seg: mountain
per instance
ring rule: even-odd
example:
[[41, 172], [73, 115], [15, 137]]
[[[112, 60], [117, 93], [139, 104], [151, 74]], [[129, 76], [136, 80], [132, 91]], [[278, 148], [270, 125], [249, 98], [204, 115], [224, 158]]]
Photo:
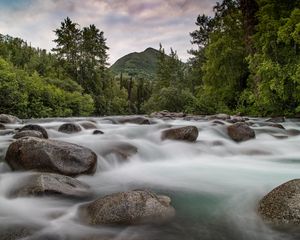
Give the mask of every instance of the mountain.
[[110, 67], [111, 71], [115, 74], [125, 73], [125, 74], [142, 76], [145, 77], [152, 77], [156, 74], [158, 61], [159, 51], [153, 48], [148, 48], [144, 51], [139, 53], [137, 52], [131, 53], [119, 59]]

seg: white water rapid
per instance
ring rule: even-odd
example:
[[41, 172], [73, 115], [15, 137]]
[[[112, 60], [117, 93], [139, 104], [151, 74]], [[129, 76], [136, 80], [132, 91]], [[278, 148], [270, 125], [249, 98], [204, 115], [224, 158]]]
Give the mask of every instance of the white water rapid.
[[[257, 213], [257, 206], [260, 199], [275, 187], [289, 180], [300, 177], [300, 135], [284, 137], [289, 129], [300, 129], [300, 122], [289, 120], [282, 124], [286, 130], [272, 127], [253, 125], [256, 135], [255, 139], [240, 143], [236, 143], [229, 138], [224, 125], [215, 125], [208, 121], [188, 121], [178, 120], [168, 121], [158, 120], [156, 125], [114, 124], [100, 118], [94, 118], [99, 129], [105, 133], [101, 135], [92, 135], [93, 130], [84, 130], [75, 134], [66, 134], [56, 131], [64, 120], [34, 121], [46, 128], [50, 138], [78, 144], [89, 148], [98, 154], [98, 169], [94, 176], [79, 176], [79, 180], [89, 185], [94, 193], [94, 198], [117, 192], [135, 189], [149, 189], [170, 196], [177, 215], [174, 220], [163, 225], [151, 225], [110, 227], [106, 226], [91, 227], [81, 224], [77, 218], [77, 207], [90, 199], [82, 201], [60, 197], [25, 197], [12, 199], [8, 197], [8, 192], [31, 172], [12, 172], [4, 160], [6, 151], [12, 140], [12, 135], [0, 136], [0, 240], [17, 238], [1, 238], [4, 233], [16, 231], [19, 227], [22, 231], [33, 231], [29, 236], [20, 239], [75, 239], [156, 240], [259, 240], [299, 239], [299, 235], [285, 233], [273, 230], [264, 224]], [[161, 141], [160, 134], [169, 125], [193, 125], [199, 129], [199, 136], [195, 143], [176, 141]], [[120, 142], [129, 143], [137, 147], [138, 152], [125, 162], [119, 162], [113, 154], [104, 157], [99, 154], [106, 147]], [[93, 234], [103, 237], [89, 238]], [[12, 129], [23, 125], [11, 125]], [[261, 119], [253, 119], [253, 121], [264, 121]]]

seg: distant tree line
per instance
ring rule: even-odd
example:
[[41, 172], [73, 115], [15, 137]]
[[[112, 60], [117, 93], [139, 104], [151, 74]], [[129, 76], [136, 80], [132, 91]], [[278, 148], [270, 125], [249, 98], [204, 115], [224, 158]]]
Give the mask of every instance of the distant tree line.
[[252, 115], [282, 115], [293, 116], [300, 113], [300, 0], [224, 0], [214, 6], [214, 17], [201, 14], [197, 17], [195, 31], [190, 33], [193, 49], [188, 51], [192, 55], [186, 64], [179, 59], [175, 50], [171, 49], [169, 53], [160, 45], [156, 75], [151, 77], [133, 72], [114, 76], [108, 67], [108, 49], [104, 35], [95, 25], [82, 28], [67, 17], [61, 24], [59, 28], [54, 31], [56, 35], [56, 46], [51, 54], [44, 50], [33, 48], [21, 39], [0, 35], [0, 112], [12, 113], [24, 117], [72, 116], [126, 114], [138, 114], [161, 110], [178, 111], [199, 114], [210, 114], [218, 112], [237, 113]]

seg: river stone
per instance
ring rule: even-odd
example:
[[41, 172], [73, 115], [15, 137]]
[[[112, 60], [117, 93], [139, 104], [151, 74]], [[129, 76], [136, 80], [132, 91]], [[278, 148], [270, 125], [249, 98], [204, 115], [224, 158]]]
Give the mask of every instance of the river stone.
[[5, 130], [6, 129], [5, 125], [0, 123], [0, 130]]
[[85, 121], [83, 122], [79, 122], [80, 125], [85, 129], [97, 129], [97, 127], [95, 123], [89, 121]]
[[29, 137], [27, 138], [21, 138], [12, 143], [8, 148], [5, 159], [13, 170], [35, 170], [43, 172], [47, 172], [56, 173], [69, 176], [76, 176], [82, 174], [92, 174], [95, 172], [97, 163], [97, 155], [89, 149], [78, 145], [56, 140], [49, 140]]
[[25, 238], [30, 236], [33, 234], [38, 230], [39, 230], [39, 227], [19, 224], [5, 225], [3, 227], [1, 223], [0, 228], [0, 240], [15, 240], [27, 239], [29, 238]]
[[93, 135], [97, 135], [104, 134], [104, 132], [100, 130], [94, 130], [93, 133]]
[[105, 156], [104, 157], [109, 155], [112, 154], [116, 155], [118, 158], [118, 159], [123, 161], [127, 160], [133, 155], [137, 153], [138, 151], [137, 147], [129, 143], [125, 143], [120, 142], [122, 143], [115, 143], [101, 151], [101, 155]]
[[269, 223], [276, 225], [300, 225], [300, 179], [294, 179], [283, 184], [279, 186], [274, 189], [269, 193], [260, 201], [258, 211], [264, 220]]
[[13, 137], [14, 139], [18, 139], [24, 137], [31, 137], [44, 138], [43, 134], [39, 131], [31, 130], [23, 130], [25, 131], [17, 132]]
[[143, 125], [148, 125], [150, 124], [150, 120], [147, 118], [140, 116], [131, 116], [129, 117], [124, 117], [118, 118], [116, 119], [118, 123], [122, 124], [129, 123]]
[[66, 123], [62, 125], [61, 125], [58, 130], [60, 132], [66, 133], [69, 134], [76, 133], [81, 131], [81, 128], [79, 124], [75, 123]]
[[85, 184], [76, 179], [70, 177], [57, 174], [49, 173], [42, 173], [38, 174], [35, 174], [27, 177], [21, 184], [18, 188], [13, 190], [10, 195], [10, 197], [26, 197], [30, 196], [53, 195], [61, 195], [69, 197], [75, 197], [82, 198], [86, 197], [91, 196], [91, 193], [88, 185]]
[[236, 123], [227, 127], [228, 134], [234, 141], [239, 142], [246, 141], [255, 138], [255, 134], [254, 130], [250, 128], [247, 124], [243, 123]]
[[0, 123], [11, 124], [21, 123], [22, 121], [18, 118], [14, 116], [6, 114], [0, 114]]
[[197, 127], [193, 126], [184, 126], [186, 127], [181, 127], [168, 129], [163, 131], [161, 135], [161, 139], [164, 140], [168, 139], [171, 140], [181, 140], [185, 141], [194, 142], [196, 141], [199, 133]]
[[209, 116], [205, 117], [209, 120], [225, 120], [223, 121], [228, 120], [230, 119], [230, 115], [221, 113], [219, 114]]
[[274, 117], [267, 119], [266, 122], [281, 123], [285, 122], [285, 117]]
[[113, 224], [136, 225], [134, 224], [151, 223], [164, 222], [171, 219], [175, 214], [175, 209], [170, 205], [169, 198], [167, 201], [165, 197], [160, 197], [153, 193], [154, 192], [139, 190], [123, 192], [106, 196], [84, 205], [79, 208], [79, 216], [82, 221], [90, 225]]
[[43, 127], [39, 125], [33, 124], [28, 124], [30, 125], [26, 125], [19, 130], [19, 132], [30, 130], [37, 131], [41, 132], [44, 138], [47, 139], [48, 139], [48, 135], [46, 129]]

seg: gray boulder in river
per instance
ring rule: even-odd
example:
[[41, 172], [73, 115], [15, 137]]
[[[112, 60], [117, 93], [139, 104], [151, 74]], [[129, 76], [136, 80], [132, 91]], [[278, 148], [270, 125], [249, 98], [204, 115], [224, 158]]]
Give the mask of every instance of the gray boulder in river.
[[294, 179], [283, 184], [275, 188], [262, 199], [259, 204], [258, 211], [264, 220], [269, 223], [276, 225], [300, 225], [300, 179]]
[[79, 209], [79, 214], [80, 220], [90, 225], [113, 224], [131, 225], [147, 223], [160, 223], [171, 219], [175, 214], [175, 209], [170, 204], [171, 201], [169, 197], [165, 196], [157, 196], [154, 192], [139, 190], [131, 191], [112, 194], [96, 200], [90, 203], [82, 205]]
[[45, 128], [39, 125], [33, 124], [28, 124], [30, 125], [26, 125], [19, 130], [19, 132], [26, 131], [30, 130], [35, 131], [41, 132], [44, 138], [47, 139], [48, 139], [48, 134]]
[[81, 131], [81, 128], [79, 124], [75, 123], [66, 123], [62, 125], [61, 125], [58, 130], [60, 132], [66, 133], [69, 134], [76, 133]]
[[50, 172], [70, 176], [76, 176], [82, 174], [92, 174], [96, 171], [97, 157], [95, 153], [89, 149], [78, 145], [56, 140], [50, 140], [31, 137], [26, 138], [21, 138], [12, 143], [9, 147], [6, 154], [5, 160], [13, 170], [34, 170], [44, 172]]
[[22, 121], [18, 118], [14, 116], [6, 114], [0, 114], [0, 123], [11, 124], [21, 123]]
[[193, 126], [187, 126], [183, 127], [177, 127], [168, 129], [163, 131], [161, 135], [161, 139], [164, 140], [168, 139], [171, 140], [180, 140], [184, 141], [195, 142], [197, 139], [199, 133], [197, 127]]
[[239, 142], [246, 141], [255, 138], [255, 134], [254, 130], [249, 127], [246, 123], [235, 123], [235, 124], [228, 126], [227, 129], [228, 134], [234, 141]]
[[88, 185], [85, 184], [76, 179], [70, 177], [57, 174], [49, 173], [39, 173], [28, 176], [21, 182], [17, 188], [13, 189], [11, 193], [10, 192], [10, 197], [26, 197], [30, 196], [53, 195], [61, 195], [69, 197], [78, 197], [82, 198], [91, 196], [91, 192]]

